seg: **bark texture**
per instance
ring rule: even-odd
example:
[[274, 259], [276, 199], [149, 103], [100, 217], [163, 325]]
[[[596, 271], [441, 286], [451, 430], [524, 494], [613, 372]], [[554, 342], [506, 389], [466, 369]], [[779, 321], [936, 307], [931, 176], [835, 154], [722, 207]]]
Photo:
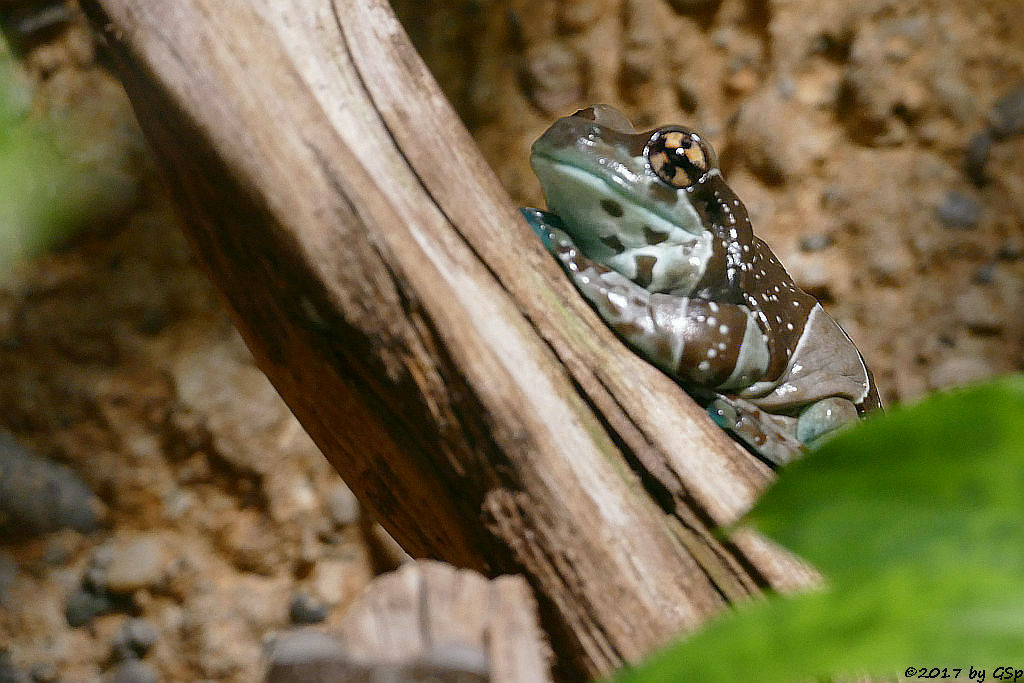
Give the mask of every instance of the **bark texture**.
[[294, 683], [356, 681], [434, 681], [458, 683], [543, 683], [551, 681], [547, 644], [537, 622], [536, 606], [527, 583], [520, 577], [502, 576], [490, 581], [475, 572], [432, 561], [412, 562], [373, 581], [362, 596], [350, 607], [341, 625], [331, 633], [303, 632], [289, 634], [273, 646], [266, 679], [267, 683]]

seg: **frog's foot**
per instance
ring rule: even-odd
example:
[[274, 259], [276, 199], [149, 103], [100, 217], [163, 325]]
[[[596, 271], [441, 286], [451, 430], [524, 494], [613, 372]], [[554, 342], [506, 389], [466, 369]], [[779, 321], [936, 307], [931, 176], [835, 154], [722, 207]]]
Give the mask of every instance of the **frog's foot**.
[[739, 397], [718, 395], [708, 406], [708, 413], [717, 424], [734, 435], [754, 452], [772, 465], [782, 466], [802, 456], [808, 446], [816, 445], [822, 438], [829, 437], [858, 420], [858, 412], [853, 402], [845, 398], [835, 397], [826, 398], [809, 405], [796, 417], [770, 413]]
[[547, 250], [556, 255], [556, 245], [561, 242], [566, 242], [571, 246], [571, 241], [562, 230], [561, 219], [553, 213], [530, 207], [521, 207], [520, 212], [526, 221], [541, 240]]
[[797, 437], [798, 419], [790, 416], [768, 413], [748, 401], [737, 397], [720, 395], [708, 405], [708, 412], [715, 423], [731, 433], [754, 453], [770, 464], [777, 467], [785, 465], [803, 455], [805, 449], [803, 443]]
[[846, 426], [855, 423], [858, 418], [858, 412], [854, 403], [846, 398], [836, 397], [830, 397], [816, 402], [810, 405], [802, 411], [799, 417], [796, 431], [798, 439], [804, 444], [808, 444], [824, 436], [829, 435]]

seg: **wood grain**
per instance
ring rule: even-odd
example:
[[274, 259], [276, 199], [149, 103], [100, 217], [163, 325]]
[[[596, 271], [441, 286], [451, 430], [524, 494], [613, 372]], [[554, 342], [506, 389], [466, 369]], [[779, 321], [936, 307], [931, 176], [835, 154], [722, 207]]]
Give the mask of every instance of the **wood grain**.
[[325, 633], [288, 635], [272, 647], [266, 683], [308, 683], [312, 681], [440, 681], [512, 683], [544, 683], [551, 680], [547, 645], [537, 622], [536, 606], [527, 583], [521, 577], [503, 576], [489, 581], [478, 573], [431, 561], [418, 561], [375, 579], [348, 609], [341, 624]]
[[725, 544], [711, 530], [736, 519], [770, 480], [770, 471], [723, 435], [675, 383], [626, 350], [579, 298], [524, 224], [385, 4], [376, 0], [178, 0], [171, 3], [89, 0], [82, 3], [101, 34], [182, 210], [195, 251], [225, 295], [240, 330], [258, 362], [333, 466], [408, 552], [491, 573], [521, 572], [535, 590], [563, 674], [597, 675], [639, 659], [677, 634], [766, 585], [805, 586], [809, 572], [778, 549], [747, 536]]

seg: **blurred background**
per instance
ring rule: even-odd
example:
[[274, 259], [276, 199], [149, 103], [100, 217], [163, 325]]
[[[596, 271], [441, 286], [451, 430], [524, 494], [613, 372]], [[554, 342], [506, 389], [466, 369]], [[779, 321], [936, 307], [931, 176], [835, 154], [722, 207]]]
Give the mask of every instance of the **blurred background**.
[[[74, 1], [0, 0], [0, 521], [0, 680], [254, 680], [265, 639], [302, 623], [332, 622], [375, 573], [395, 564], [394, 552], [287, 411], [234, 332], [218, 296], [194, 262], [121, 88], [108, 73]], [[857, 343], [873, 370], [885, 403], [912, 401], [935, 389], [1020, 370], [1024, 362], [1024, 7], [1018, 0], [932, 1], [838, 0], [399, 0], [393, 3], [421, 53], [516, 202], [540, 206], [542, 199], [526, 160], [531, 143], [554, 119], [595, 101], [616, 105], [641, 128], [681, 122], [711, 136], [728, 182], [746, 204], [756, 228], [803, 287], [818, 297]]]

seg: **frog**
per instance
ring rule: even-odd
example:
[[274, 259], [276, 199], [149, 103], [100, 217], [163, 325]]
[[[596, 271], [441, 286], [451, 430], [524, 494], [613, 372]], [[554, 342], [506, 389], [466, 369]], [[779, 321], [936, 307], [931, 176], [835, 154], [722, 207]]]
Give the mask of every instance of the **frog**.
[[873, 377], [857, 346], [815, 298], [799, 287], [765, 241], [755, 236], [746, 207], [726, 183], [711, 144], [700, 132], [677, 124], [642, 132], [611, 105], [597, 104], [557, 120], [533, 143], [530, 160], [547, 203], [547, 210], [524, 207], [521, 213], [580, 293], [603, 320], [632, 350], [675, 380], [706, 409], [713, 420], [756, 457], [776, 468], [794, 461], [812, 447], [882, 407]]

